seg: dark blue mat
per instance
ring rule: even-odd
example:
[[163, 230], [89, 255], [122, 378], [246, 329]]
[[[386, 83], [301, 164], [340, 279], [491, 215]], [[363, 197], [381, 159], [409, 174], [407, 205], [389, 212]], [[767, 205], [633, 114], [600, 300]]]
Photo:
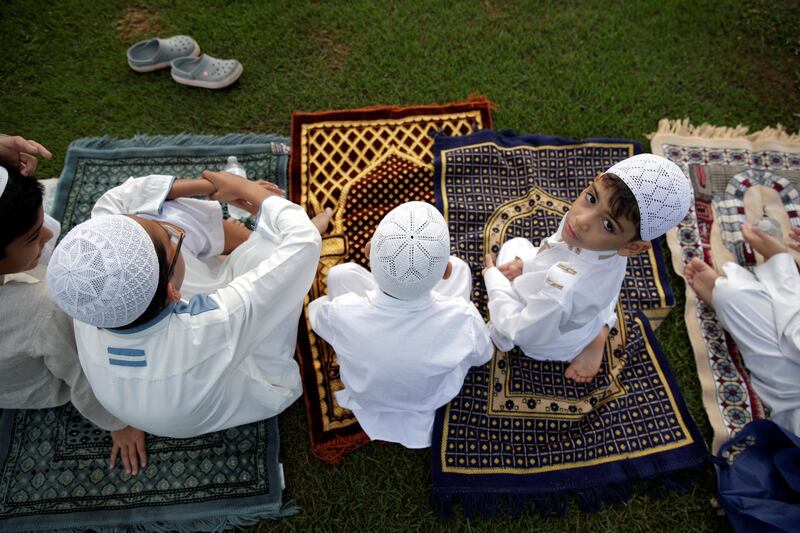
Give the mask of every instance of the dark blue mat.
[[[564, 513], [571, 495], [577, 496], [584, 510], [593, 510], [604, 502], [626, 501], [633, 481], [653, 480], [666, 487], [686, 486], [688, 471], [696, 470], [708, 460], [707, 448], [686, 406], [645, 314], [660, 320], [674, 303], [658, 241], [653, 252], [632, 259], [621, 291], [617, 325], [610, 334], [600, 375], [590, 384], [576, 384], [564, 378], [565, 363], [534, 361], [515, 349], [508, 353], [497, 352], [491, 362], [470, 372], [458, 397], [438, 411], [433, 434], [433, 503], [441, 512], [460, 502], [467, 514], [491, 515], [501, 511], [519, 513], [535, 502], [544, 513]], [[471, 265], [474, 275], [474, 300], [487, 318], [485, 289], [480, 275], [484, 251], [497, 252], [504, 241], [521, 235], [537, 243], [554, 232], [572, 200], [595, 176], [615, 163], [640, 151], [639, 143], [618, 139], [588, 139], [580, 142], [545, 136], [520, 136], [484, 131], [461, 138], [438, 137], [434, 146], [436, 201], [449, 222], [453, 251]]]

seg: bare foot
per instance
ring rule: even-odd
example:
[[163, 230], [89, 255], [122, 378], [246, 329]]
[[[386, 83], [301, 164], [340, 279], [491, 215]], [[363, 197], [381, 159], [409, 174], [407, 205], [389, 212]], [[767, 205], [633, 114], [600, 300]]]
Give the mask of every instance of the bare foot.
[[579, 383], [589, 383], [595, 378], [600, 368], [604, 352], [604, 343], [598, 347], [594, 343], [587, 346], [572, 362], [565, 372], [565, 377]]
[[312, 223], [316, 226], [320, 233], [321, 234], [325, 233], [328, 228], [334, 211], [330, 208], [326, 208], [323, 213], [318, 214], [311, 219]]
[[694, 258], [684, 269], [685, 278], [700, 300], [710, 306], [712, 305], [712, 294], [715, 282], [719, 275], [714, 269], [698, 258]]

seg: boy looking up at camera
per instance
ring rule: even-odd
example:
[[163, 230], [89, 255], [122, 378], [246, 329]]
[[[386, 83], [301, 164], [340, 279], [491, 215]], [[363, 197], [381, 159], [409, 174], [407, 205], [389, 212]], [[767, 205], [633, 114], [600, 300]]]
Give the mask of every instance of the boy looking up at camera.
[[600, 175], [579, 195], [563, 218], [557, 231], [536, 247], [527, 239], [514, 238], [504, 244], [497, 257], [498, 269], [491, 255], [486, 255], [484, 277], [488, 293], [492, 339], [500, 350], [507, 351], [518, 345], [527, 356], [535, 359], [572, 362], [565, 372], [565, 377], [580, 383], [589, 383], [600, 369], [608, 330], [616, 323], [616, 303], [621, 284], [626, 272], [627, 258], [648, 251], [651, 246], [650, 240], [658, 238], [684, 218], [693, 200], [691, 185], [679, 167], [665, 158], [650, 154], [639, 154], [616, 164]]

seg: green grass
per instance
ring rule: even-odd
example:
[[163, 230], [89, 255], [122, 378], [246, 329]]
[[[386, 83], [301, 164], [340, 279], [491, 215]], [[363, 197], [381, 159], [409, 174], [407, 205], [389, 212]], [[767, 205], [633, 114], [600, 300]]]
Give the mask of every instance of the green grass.
[[[796, 2], [674, 1], [540, 3], [497, 0], [461, 2], [229, 2], [225, 1], [87, 2], [73, 0], [55, 3], [6, 1], [0, 5], [0, 31], [6, 44], [0, 67], [0, 131], [37, 139], [54, 151], [54, 158], [39, 165], [41, 177], [58, 175], [69, 141], [84, 136], [254, 131], [288, 135], [292, 110], [306, 111], [380, 104], [418, 104], [459, 100], [474, 92], [484, 94], [496, 103], [495, 128], [574, 137], [613, 136], [645, 141], [660, 117], [683, 118], [720, 125], [747, 124], [754, 130], [780, 122], [792, 130], [800, 129], [800, 6]], [[534, 514], [516, 520], [468, 521], [458, 514], [445, 523], [437, 520], [427, 503], [430, 480], [429, 451], [408, 451], [394, 445], [367, 447], [333, 468], [310, 457], [304, 406], [300, 401], [281, 416], [282, 452], [288, 487], [285, 495], [303, 508], [298, 517], [259, 526], [258, 530], [513, 530], [628, 531], [679, 530], [716, 531], [727, 527], [709, 503], [716, 483], [711, 468], [702, 474], [687, 495], [672, 494], [659, 500], [638, 496], [626, 505], [583, 516], [573, 504], [565, 520], [543, 520]], [[196, 37], [204, 52], [220, 58], [236, 57], [245, 65], [244, 75], [234, 87], [214, 92], [174, 84], [167, 71], [139, 75], [126, 67], [125, 48], [155, 32], [162, 36], [183, 33]], [[682, 283], [673, 278], [679, 304], [657, 333], [691, 410], [708, 442], [711, 438], [682, 316]]]

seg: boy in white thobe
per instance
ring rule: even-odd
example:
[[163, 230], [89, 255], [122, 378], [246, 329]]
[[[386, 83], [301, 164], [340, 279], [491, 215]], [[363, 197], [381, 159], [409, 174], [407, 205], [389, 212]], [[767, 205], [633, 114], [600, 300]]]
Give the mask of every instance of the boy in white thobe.
[[[796, 263], [783, 244], [756, 227], [744, 224], [741, 232], [753, 249], [764, 257], [764, 263], [755, 267], [755, 275], [734, 262], [723, 265], [724, 276], [718, 275], [716, 271], [699, 259], [693, 259], [685, 268], [686, 279], [702, 301], [713, 307], [721, 324], [734, 339], [750, 372], [753, 386], [759, 397], [771, 410], [771, 420], [800, 436], [800, 277]], [[793, 228], [791, 236], [795, 242], [788, 245], [800, 253], [800, 228]]]
[[600, 368], [608, 330], [616, 321], [616, 302], [627, 264], [627, 257], [647, 251], [651, 246], [649, 241], [660, 236], [684, 218], [691, 204], [693, 195], [690, 183], [678, 166], [664, 158], [650, 154], [640, 154], [616, 164], [595, 179], [572, 204], [555, 234], [544, 241], [538, 249], [526, 239], [516, 238], [505, 243], [498, 255], [496, 269], [492, 256], [487, 254], [484, 278], [488, 292], [492, 339], [499, 349], [507, 351], [518, 345], [526, 355], [535, 359], [573, 362], [564, 373], [567, 378], [584, 383], [592, 380]]
[[[82, 415], [97, 426], [110, 432], [113, 441], [109, 464], [113, 467], [120, 454], [126, 472], [136, 474], [147, 461], [144, 433], [131, 427], [109, 413], [97, 400], [81, 367], [77, 354], [71, 318], [62, 312], [50, 297], [43, 279], [45, 266], [60, 230], [60, 224], [43, 212], [42, 186], [33, 177], [23, 176], [12, 164], [8, 169], [0, 166], [0, 318], [0, 409], [36, 409], [56, 407], [71, 402]], [[24, 146], [28, 141], [20, 138], [2, 137], [0, 145], [14, 141]], [[31, 173], [35, 165], [28, 159], [28, 169]]]
[[429, 447], [435, 410], [457, 395], [470, 367], [486, 363], [492, 357], [493, 350], [487, 328], [481, 316], [470, 302], [471, 274], [466, 263], [450, 255], [449, 231], [441, 214], [427, 203], [409, 202], [394, 209], [381, 221], [365, 251], [370, 258], [371, 272], [355, 264], [338, 265], [330, 270], [328, 277], [328, 294], [309, 304], [309, 319], [314, 331], [330, 343], [336, 352], [344, 389], [336, 393], [337, 403], [353, 411], [361, 426], [371, 439], [397, 442], [409, 448]]
[[[122, 185], [130, 188], [127, 195], [112, 193], [100, 201], [91, 219], [75, 227], [55, 249], [47, 279], [56, 302], [74, 318], [79, 357], [97, 397], [109, 411], [151, 433], [171, 437], [190, 437], [275, 416], [296, 400], [302, 392], [299, 370], [293, 356], [300, 306], [316, 272], [320, 248], [320, 233], [300, 207], [282, 198], [281, 190], [269, 184], [263, 186], [229, 174], [205, 171], [202, 180], [179, 180], [161, 176]], [[211, 255], [219, 251], [219, 232], [198, 222], [206, 219], [220, 227], [219, 210], [190, 199], [164, 203], [164, 198], [209, 193], [212, 199], [234, 202], [258, 215], [255, 232], [222, 263]], [[208, 293], [197, 292], [186, 302], [179, 292], [186, 276], [187, 286], [213, 286], [213, 281], [202, 275], [220, 274], [223, 285]], [[122, 215], [117, 213], [139, 211], [141, 215]], [[185, 242], [188, 254], [180, 253]]]

